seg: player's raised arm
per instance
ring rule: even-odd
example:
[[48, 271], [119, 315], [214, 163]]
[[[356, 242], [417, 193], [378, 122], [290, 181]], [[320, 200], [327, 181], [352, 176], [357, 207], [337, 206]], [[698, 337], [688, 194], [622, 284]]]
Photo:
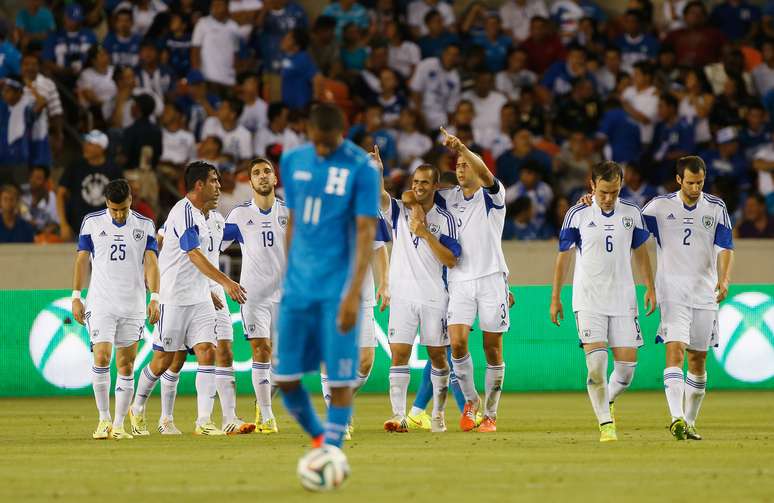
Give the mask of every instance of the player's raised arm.
[[372, 152], [369, 152], [369, 156], [378, 169], [379, 175], [380, 197], [380, 207], [383, 211], [387, 210], [390, 204], [391, 197], [384, 187], [383, 163], [381, 159], [378, 145], [374, 144]]
[[457, 152], [476, 173], [479, 177], [485, 187], [492, 187], [495, 183], [495, 178], [481, 158], [477, 154], [473, 152], [455, 136], [450, 134], [442, 127], [440, 130], [444, 137], [443, 144], [448, 148]]

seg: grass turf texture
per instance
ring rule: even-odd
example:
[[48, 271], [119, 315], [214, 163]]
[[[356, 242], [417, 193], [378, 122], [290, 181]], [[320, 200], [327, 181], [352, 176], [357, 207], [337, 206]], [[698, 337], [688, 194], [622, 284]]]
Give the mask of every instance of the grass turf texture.
[[[0, 501], [176, 501], [267, 502], [314, 501], [358, 502], [397, 501], [560, 501], [774, 501], [774, 393], [770, 392], [708, 392], [698, 426], [705, 439], [700, 442], [676, 442], [669, 434], [665, 400], [662, 393], [634, 392], [623, 395], [616, 405], [619, 441], [601, 445], [586, 394], [507, 394], [502, 397], [497, 434], [459, 433], [457, 410], [449, 399], [449, 433], [438, 435], [414, 431], [407, 434], [386, 434], [381, 425], [390, 413], [387, 395], [364, 395], [357, 398], [354, 439], [344, 447], [354, 473], [343, 490], [315, 496], [303, 490], [296, 479], [295, 465], [309, 443], [278, 402], [276, 406], [281, 433], [274, 436], [253, 435], [213, 438], [191, 436], [195, 406], [194, 397], [178, 397], [175, 422], [185, 433], [180, 437], [163, 437], [155, 431], [160, 402], [154, 393], [147, 413], [152, 436], [124, 441], [93, 441], [90, 436], [98, 421], [93, 401], [87, 398], [11, 399], [0, 400]], [[245, 419], [253, 417], [250, 396], [240, 396], [238, 402]]]

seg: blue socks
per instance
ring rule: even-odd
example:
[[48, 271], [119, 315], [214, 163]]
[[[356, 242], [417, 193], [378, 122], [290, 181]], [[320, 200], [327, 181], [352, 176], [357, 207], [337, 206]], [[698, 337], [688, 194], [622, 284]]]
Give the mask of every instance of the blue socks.
[[[295, 390], [288, 392], [283, 392], [283, 402], [288, 411], [296, 420], [299, 424], [312, 438], [316, 438], [325, 432], [316, 413], [313, 408], [309, 395], [302, 386], [298, 386]], [[346, 421], [343, 426], [346, 428]]]
[[339, 448], [342, 446], [344, 438], [351, 415], [352, 410], [351, 406], [344, 407], [331, 405], [328, 410], [328, 420], [325, 425], [325, 430], [324, 443], [328, 445], [332, 445]]

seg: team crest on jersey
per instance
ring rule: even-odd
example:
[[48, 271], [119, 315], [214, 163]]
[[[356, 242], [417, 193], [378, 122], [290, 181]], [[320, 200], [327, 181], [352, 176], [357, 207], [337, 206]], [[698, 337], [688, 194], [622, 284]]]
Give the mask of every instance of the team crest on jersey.
[[248, 332], [250, 333], [254, 333], [255, 331], [256, 325], [254, 324], [249, 324], [248, 327]]
[[432, 223], [428, 225], [428, 230], [429, 230], [431, 234], [438, 234], [440, 231], [440, 226], [436, 224]]
[[141, 229], [133, 229], [133, 238], [137, 241], [139, 241], [143, 239], [145, 235], [145, 231]]
[[632, 217], [631, 217], [626, 216], [622, 218], [622, 222], [624, 227], [624, 229], [629, 230], [633, 227], [634, 222]]
[[702, 222], [703, 226], [707, 229], [711, 228], [714, 223], [714, 217], [713, 217], [709, 215], [706, 215], [702, 217]]
[[287, 216], [280, 216], [278, 217], [278, 221], [279, 225], [283, 228], [286, 228], [288, 219], [287, 220]]
[[92, 331], [91, 336], [92, 339], [96, 339], [99, 335], [99, 329], [96, 329]]
[[587, 329], [584, 329], [582, 332], [582, 336], [585, 338], [587, 338], [591, 337], [591, 330]]
[[394, 338], [396, 333], [396, 329], [392, 328], [388, 330], [388, 339], [392, 339]]

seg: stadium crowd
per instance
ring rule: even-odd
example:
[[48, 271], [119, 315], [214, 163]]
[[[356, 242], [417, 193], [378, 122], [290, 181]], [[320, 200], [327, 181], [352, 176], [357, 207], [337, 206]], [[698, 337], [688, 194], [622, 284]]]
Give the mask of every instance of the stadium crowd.
[[317, 18], [293, 0], [24, 0], [13, 21], [0, 17], [0, 181], [0, 242], [56, 242], [73, 240], [84, 215], [104, 207], [103, 187], [112, 179], [123, 176], [131, 182], [134, 209], [159, 223], [183, 192], [181, 176], [187, 162], [206, 159], [219, 167], [222, 187], [219, 210], [224, 214], [252, 195], [245, 169], [255, 155], [278, 161], [282, 151], [305, 142], [305, 117], [313, 101], [334, 102], [347, 113], [350, 138], [368, 150], [377, 143], [385, 166], [386, 187], [394, 194], [401, 193], [415, 167], [426, 161], [441, 167], [444, 183], [454, 183], [454, 157], [439, 141], [440, 125], [479, 152], [507, 190], [508, 217], [503, 239], [533, 240], [555, 238], [567, 209], [587, 190], [591, 164], [607, 158], [627, 165], [622, 195], [641, 206], [657, 194], [675, 190], [674, 161], [687, 154], [700, 154], [709, 169], [706, 190], [725, 199], [738, 237], [774, 238], [774, 0], [760, 7], [743, 0], [713, 2], [665, 0], [656, 7], [648, 0], [629, 0], [622, 15], [605, 11], [591, 0], [507, 0], [503, 2], [449, 2], [442, 0], [339, 0], [324, 7]]

